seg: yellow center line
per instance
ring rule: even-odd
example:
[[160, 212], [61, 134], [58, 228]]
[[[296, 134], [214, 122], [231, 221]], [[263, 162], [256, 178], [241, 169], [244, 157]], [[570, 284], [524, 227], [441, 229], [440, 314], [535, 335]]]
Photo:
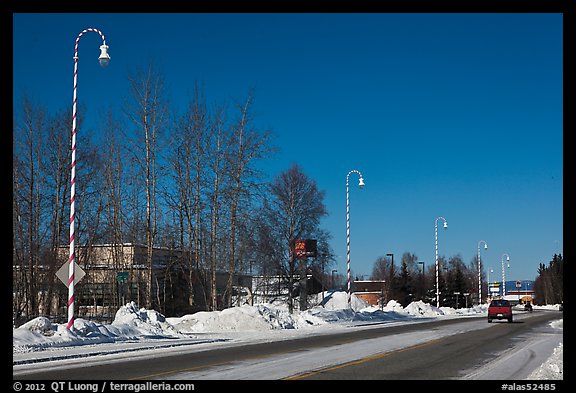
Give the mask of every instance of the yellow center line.
[[370, 356], [356, 360], [333, 366], [324, 368], [314, 371], [302, 374], [300, 374], [284, 378], [284, 380], [294, 380], [303, 379], [322, 373], [332, 371], [343, 368], [360, 364], [379, 359], [383, 358], [387, 356], [411, 350], [423, 347], [437, 342], [443, 339], [444, 337], [440, 338], [429, 341], [400, 349], [382, 353]]

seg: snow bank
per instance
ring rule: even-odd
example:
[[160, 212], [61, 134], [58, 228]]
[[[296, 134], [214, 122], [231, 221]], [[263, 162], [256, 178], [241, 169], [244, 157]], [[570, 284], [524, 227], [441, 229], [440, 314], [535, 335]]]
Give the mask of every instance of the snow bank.
[[119, 308], [112, 323], [112, 328], [116, 329], [119, 334], [131, 336], [133, 335], [150, 336], [178, 336], [179, 334], [175, 328], [167, 321], [164, 315], [154, 310], [149, 310], [142, 308], [138, 308], [133, 301]]
[[174, 327], [178, 331], [182, 333], [207, 332], [240, 331], [252, 331], [276, 329], [290, 329], [295, 328], [296, 322], [287, 311], [264, 304], [260, 304], [255, 306], [245, 305], [238, 307], [225, 309], [221, 311], [205, 312], [199, 312], [187, 315], [180, 318], [169, 318], [168, 320]]
[[104, 325], [100, 323], [79, 318], [74, 320], [74, 331], [67, 330], [67, 324], [54, 324], [47, 318], [41, 316], [33, 319], [13, 330], [13, 352], [28, 352], [50, 347], [60, 347], [111, 342], [123, 340], [135, 340], [147, 338], [174, 337], [180, 336], [176, 329], [168, 323], [163, 315], [153, 310], [138, 309], [133, 301], [122, 307], [117, 311], [115, 319], [111, 325]]
[[[538, 368], [531, 373], [526, 379], [531, 380], [542, 380], [546, 379], [563, 380], [563, 342], [560, 342], [554, 350], [552, 355]], [[563, 319], [551, 321], [550, 326], [556, 329], [563, 329]], [[558, 308], [551, 307], [548, 309], [554, 309], [558, 310]]]
[[531, 373], [526, 379], [531, 380], [541, 380], [546, 379], [563, 380], [563, 344], [562, 342], [555, 348], [551, 357], [538, 368]]
[[351, 293], [350, 301], [351, 300], [349, 308], [348, 303], [348, 297], [347, 292], [343, 291], [328, 291], [324, 293], [324, 298], [321, 293], [317, 294], [316, 303], [320, 305], [324, 308], [328, 310], [353, 309], [351, 310], [358, 311], [370, 306], [367, 302]]
[[54, 324], [44, 317], [38, 317], [13, 330], [13, 352], [28, 352], [38, 350], [49, 347], [63, 347], [75, 345], [109, 342], [114, 340], [113, 334], [100, 324], [82, 319], [76, 319], [74, 323], [75, 332], [68, 330], [66, 324]]
[[406, 312], [412, 315], [430, 317], [435, 317], [441, 315], [446, 315], [442, 308], [438, 308], [429, 304], [427, 304], [421, 301], [417, 301], [409, 304], [404, 310]]
[[167, 318], [157, 311], [140, 308], [133, 302], [120, 307], [112, 324], [108, 325], [77, 318], [74, 323], [74, 331], [69, 331], [64, 324], [52, 324], [48, 318], [38, 317], [13, 330], [13, 346], [15, 352], [35, 351], [50, 346], [64, 346], [90, 344], [126, 340], [187, 337], [195, 333], [244, 332], [283, 329], [304, 329], [329, 324], [368, 323], [375, 322], [379, 323], [425, 317], [439, 317], [444, 315], [485, 312], [485, 307], [456, 310], [443, 307], [439, 309], [421, 301], [411, 303], [405, 308], [395, 300], [391, 300], [382, 308], [371, 306], [363, 300], [353, 295], [351, 297], [351, 307], [348, 306], [346, 291], [320, 293], [313, 302], [318, 305], [304, 311], [295, 311], [290, 314], [286, 305], [266, 304], [248, 305], [210, 312], [199, 312], [176, 318]]

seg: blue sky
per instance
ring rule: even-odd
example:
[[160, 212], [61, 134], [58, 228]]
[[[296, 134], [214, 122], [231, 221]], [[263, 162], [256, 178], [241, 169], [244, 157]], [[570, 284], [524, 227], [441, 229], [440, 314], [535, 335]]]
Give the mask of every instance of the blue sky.
[[376, 258], [393, 252], [397, 262], [405, 251], [415, 254], [428, 266], [434, 263], [434, 222], [441, 215], [448, 221], [448, 229], [439, 231], [439, 254], [448, 258], [459, 253], [467, 264], [475, 257], [480, 239], [489, 245], [481, 253], [484, 266], [500, 273], [502, 254], [511, 255], [507, 279], [534, 280], [539, 262], [548, 263], [554, 253], [563, 252], [563, 30], [562, 13], [377, 14], [347, 13], [243, 14], [167, 13], [159, 14], [13, 14], [13, 83], [14, 103], [25, 92], [53, 111], [67, 109], [72, 103], [74, 42], [82, 29], [96, 27], [105, 34], [111, 57], [110, 67], [101, 70], [97, 60], [101, 39], [95, 32], [82, 36], [79, 47], [78, 102], [85, 106], [86, 126], [97, 127], [99, 112], [120, 105], [128, 93], [127, 74], [154, 61], [166, 79], [167, 96], [175, 109], [187, 103], [196, 81], [203, 83], [207, 99], [214, 103], [242, 101], [251, 88], [255, 93], [254, 116], [257, 127], [272, 130], [281, 152], [263, 164], [270, 178], [297, 162], [325, 193], [329, 215], [322, 224], [330, 233], [340, 275], [346, 273], [346, 174], [354, 169], [362, 173], [367, 186], [360, 191], [356, 174], [350, 176], [350, 228], [351, 267], [354, 274], [369, 276]]

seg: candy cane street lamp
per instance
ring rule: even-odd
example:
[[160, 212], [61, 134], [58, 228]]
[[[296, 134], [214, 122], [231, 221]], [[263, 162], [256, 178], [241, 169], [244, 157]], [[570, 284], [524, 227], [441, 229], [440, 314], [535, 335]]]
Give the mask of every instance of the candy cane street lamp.
[[347, 294], [348, 308], [351, 308], [351, 282], [350, 257], [350, 236], [349, 213], [349, 177], [352, 173], [356, 173], [360, 176], [359, 181], [359, 187], [362, 189], [364, 186], [363, 176], [359, 171], [355, 170], [351, 170], [346, 177], [346, 226], [347, 248]]
[[480, 240], [478, 243], [478, 253], [477, 257], [478, 261], [478, 303], [480, 306], [482, 297], [481, 282], [481, 270], [480, 249], [480, 244], [484, 242], [484, 249], [487, 250], [488, 248], [487, 244], [484, 240]]
[[104, 35], [102, 32], [94, 28], [89, 28], [81, 31], [75, 42], [74, 59], [73, 109], [72, 123], [71, 166], [71, 188], [70, 211], [70, 252], [68, 272], [69, 272], [68, 291], [68, 322], [67, 326], [68, 330], [73, 330], [74, 316], [74, 279], [75, 251], [74, 247], [75, 235], [75, 183], [76, 151], [77, 113], [76, 109], [77, 99], [78, 54], [78, 46], [80, 38], [87, 32], [96, 32], [102, 37], [102, 44], [100, 47], [101, 52], [99, 58], [100, 66], [105, 67], [108, 65], [110, 58]]
[[437, 223], [439, 219], [443, 220], [444, 222], [443, 226], [445, 230], [446, 228], [447, 230], [447, 222], [445, 218], [440, 216], [436, 218], [435, 223], [435, 258], [436, 280], [436, 307], [440, 307], [439, 302], [439, 271], [438, 248], [438, 236]]
[[489, 268], [488, 271], [488, 292], [487, 296], [490, 300], [492, 297], [491, 292], [491, 288], [490, 273], [492, 273], [495, 271], [491, 268]]
[[507, 266], [509, 269], [510, 267], [510, 262], [509, 264], [510, 259], [509, 255], [506, 253], [505, 252], [502, 256], [502, 294], [503, 298], [506, 294], [505, 279], [505, 273], [504, 256], [506, 256]]

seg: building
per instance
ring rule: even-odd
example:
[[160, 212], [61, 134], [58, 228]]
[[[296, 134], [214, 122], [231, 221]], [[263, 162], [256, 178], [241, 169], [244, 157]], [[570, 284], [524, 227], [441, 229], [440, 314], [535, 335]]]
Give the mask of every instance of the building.
[[508, 290], [503, 298], [514, 304], [524, 304], [528, 303], [534, 304], [534, 290], [522, 290], [518, 289], [516, 290]]
[[[177, 316], [208, 309], [210, 301], [210, 273], [196, 268], [194, 259], [189, 252], [165, 247], [154, 247], [152, 251], [152, 269], [147, 266], [147, 246], [142, 244], [123, 243], [125, 244], [106, 244], [75, 247], [77, 263], [86, 274], [75, 286], [75, 306], [78, 316], [113, 320], [118, 307], [132, 301], [143, 306], [148, 290], [147, 286], [151, 285], [152, 307], [162, 313]], [[224, 309], [226, 301], [226, 289], [229, 277], [228, 272], [216, 272], [216, 288], [218, 309]], [[232, 304], [244, 293], [241, 288], [251, 288], [251, 276], [236, 273], [233, 277]], [[51, 314], [66, 314], [67, 298], [60, 295], [55, 308], [51, 310]], [[68, 246], [59, 249], [59, 258], [65, 263], [70, 255]], [[67, 291], [64, 285], [62, 290]]]
[[[277, 300], [284, 301], [288, 298], [290, 285], [286, 276], [282, 275], [268, 275], [264, 276], [252, 276], [251, 291], [252, 296], [250, 304], [259, 303], [271, 303]], [[320, 293], [323, 289], [321, 281], [312, 273], [306, 274], [306, 293], [309, 295]], [[294, 275], [292, 281], [292, 289], [291, 294], [292, 298], [300, 298], [300, 290], [302, 282], [299, 275]]]
[[357, 280], [353, 281], [351, 290], [354, 295], [359, 298], [365, 301], [369, 304], [375, 306], [381, 305], [384, 297], [385, 291], [385, 280]]

